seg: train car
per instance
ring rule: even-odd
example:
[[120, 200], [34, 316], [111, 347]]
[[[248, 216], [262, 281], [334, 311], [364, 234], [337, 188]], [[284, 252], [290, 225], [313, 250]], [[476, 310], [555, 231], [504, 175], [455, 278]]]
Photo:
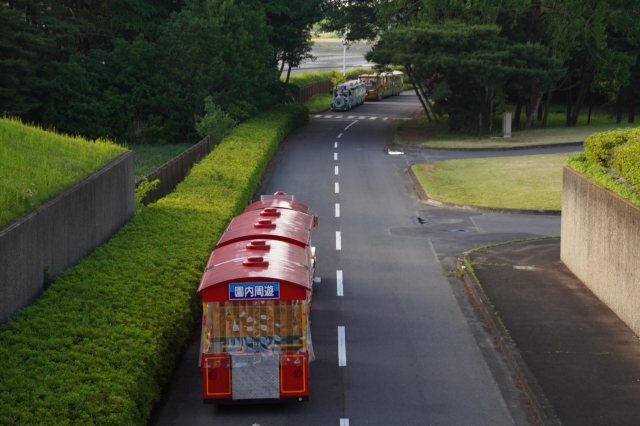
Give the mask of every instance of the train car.
[[232, 220], [209, 259], [198, 290], [202, 298], [203, 308], [203, 321], [199, 362], [202, 374], [204, 402], [213, 404], [306, 401], [309, 397], [309, 364], [314, 358], [309, 323], [315, 268], [315, 258], [310, 245], [311, 228], [316, 222], [313, 216], [288, 208], [263, 207], [247, 211]]
[[342, 83], [335, 87], [333, 91], [333, 100], [331, 104], [331, 111], [348, 111], [364, 103], [366, 95], [365, 85], [357, 80], [353, 80], [343, 83]]
[[391, 89], [391, 95], [400, 95], [403, 91], [404, 86], [404, 82], [403, 78], [404, 74], [400, 71], [394, 70], [389, 77], [390, 81]]
[[380, 100], [391, 95], [392, 93], [390, 84], [386, 73], [368, 73], [366, 74], [360, 74], [358, 77], [359, 81], [365, 84], [366, 94], [365, 100], [368, 101]]

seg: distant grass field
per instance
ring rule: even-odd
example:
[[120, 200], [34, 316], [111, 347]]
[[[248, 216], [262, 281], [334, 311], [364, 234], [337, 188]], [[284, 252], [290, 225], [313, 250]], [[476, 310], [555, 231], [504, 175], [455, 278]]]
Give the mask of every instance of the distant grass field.
[[182, 144], [166, 144], [162, 145], [144, 144], [130, 144], [126, 147], [134, 152], [135, 158], [135, 178], [136, 182], [157, 169], [164, 164], [188, 149], [194, 145], [184, 143]]
[[523, 209], [561, 210], [562, 168], [570, 154], [552, 154], [550, 155], [541, 155], [441, 161], [414, 165], [412, 169], [428, 196], [435, 199], [448, 202], [480, 206]]
[[[441, 123], [431, 122], [425, 117], [418, 120], [412, 120], [399, 126], [399, 144], [429, 148], [506, 148], [516, 146], [526, 146], [575, 142], [582, 142], [593, 133], [628, 127], [638, 127], [640, 123], [629, 124], [625, 123], [615, 124], [615, 117], [602, 113], [593, 113], [591, 119], [591, 124], [586, 125], [587, 113], [581, 114], [577, 127], [565, 127], [566, 117], [559, 106], [553, 106], [549, 114], [547, 127], [542, 130], [540, 122], [534, 120], [534, 126], [528, 130], [512, 131], [512, 138], [502, 139], [493, 139], [488, 136], [478, 137], [477, 135], [463, 132], [451, 133], [447, 132], [446, 123], [447, 117], [441, 117]], [[501, 114], [494, 119], [492, 136], [501, 136], [502, 122]]]
[[0, 191], [0, 227], [26, 213], [110, 162], [126, 151], [127, 149], [105, 140], [89, 141], [79, 137], [72, 137], [58, 134], [22, 124], [18, 119], [0, 118]]

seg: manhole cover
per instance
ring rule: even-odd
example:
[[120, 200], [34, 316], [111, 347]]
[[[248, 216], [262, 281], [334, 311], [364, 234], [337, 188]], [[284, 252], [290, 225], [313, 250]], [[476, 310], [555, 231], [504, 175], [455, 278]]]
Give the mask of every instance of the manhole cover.
[[414, 216], [410, 219], [417, 225], [422, 225], [430, 222], [429, 219], [426, 219], [418, 216]]
[[459, 229], [453, 229], [449, 231], [451, 232], [471, 232], [467, 229], [457, 228]]

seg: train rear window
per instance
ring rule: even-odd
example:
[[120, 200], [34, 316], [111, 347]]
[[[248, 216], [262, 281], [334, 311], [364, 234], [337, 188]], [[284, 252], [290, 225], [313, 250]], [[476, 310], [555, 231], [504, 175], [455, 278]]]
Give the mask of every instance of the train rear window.
[[203, 348], [205, 353], [267, 353], [299, 350], [305, 347], [306, 332], [305, 315], [306, 303], [301, 300], [282, 301], [278, 300], [262, 300], [258, 301], [211, 302], [207, 303], [206, 327], [206, 334]]

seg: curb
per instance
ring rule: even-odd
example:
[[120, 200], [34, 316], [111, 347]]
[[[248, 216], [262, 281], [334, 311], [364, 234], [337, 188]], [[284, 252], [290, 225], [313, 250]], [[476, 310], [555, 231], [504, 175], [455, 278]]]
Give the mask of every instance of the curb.
[[470, 205], [446, 202], [431, 198], [426, 193], [420, 184], [413, 170], [409, 167], [406, 172], [416, 192], [421, 200], [427, 204], [438, 207], [469, 211], [475, 212], [509, 214], [535, 215], [561, 216], [561, 210], [542, 210], [524, 209], [502, 208]]
[[522, 146], [500, 147], [474, 148], [454, 148], [424, 147], [420, 147], [405, 145], [395, 142], [394, 143], [396, 146], [410, 149], [439, 151], [501, 151], [524, 150], [529, 149], [550, 148], [557, 147], [578, 146], [582, 146], [585, 142], [572, 142], [552, 144], [545, 144]]
[[[519, 352], [515, 347], [510, 337], [505, 331], [499, 318], [493, 310], [489, 301], [484, 293], [480, 284], [473, 275], [466, 268], [464, 270], [463, 280], [467, 289], [480, 309], [483, 317], [486, 321], [500, 349], [505, 356], [517, 379], [520, 383], [525, 393], [529, 399], [536, 414], [543, 426], [562, 426], [551, 405], [547, 400], [537, 381], [528, 368]], [[463, 259], [458, 257], [457, 262], [459, 267], [463, 264]]]

